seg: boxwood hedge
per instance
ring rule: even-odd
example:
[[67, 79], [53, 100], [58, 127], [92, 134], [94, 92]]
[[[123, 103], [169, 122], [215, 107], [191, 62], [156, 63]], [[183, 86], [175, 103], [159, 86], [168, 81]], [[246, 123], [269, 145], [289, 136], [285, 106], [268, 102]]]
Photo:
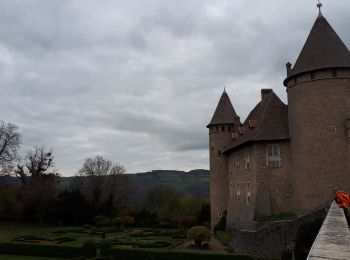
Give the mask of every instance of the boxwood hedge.
[[53, 245], [31, 244], [18, 243], [8, 242], [0, 242], [0, 254], [11, 254], [29, 256], [55, 257], [60, 258], [71, 258], [84, 255], [81, 247], [77, 247], [57, 245]]
[[155, 250], [127, 249], [111, 248], [106, 250], [105, 251], [105, 255], [113, 258], [111, 259], [136, 260], [220, 260], [250, 260], [254, 259], [251, 256], [240, 254], [206, 253], [186, 252], [181, 252], [165, 250]]

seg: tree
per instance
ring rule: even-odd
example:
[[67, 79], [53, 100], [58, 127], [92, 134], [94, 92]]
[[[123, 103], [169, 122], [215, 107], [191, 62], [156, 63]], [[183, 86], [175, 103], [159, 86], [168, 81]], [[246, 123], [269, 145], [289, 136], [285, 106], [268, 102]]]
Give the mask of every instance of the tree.
[[114, 163], [99, 156], [95, 156], [97, 157], [85, 159], [83, 166], [79, 171], [77, 177], [76, 185], [80, 183], [81, 188], [90, 196], [91, 203], [95, 206], [95, 213], [98, 214], [113, 215], [116, 209], [115, 204], [127, 203], [130, 198], [131, 193], [130, 191], [131, 183], [129, 179], [126, 175], [122, 175], [126, 172], [125, 167], [116, 162]]
[[22, 185], [19, 197], [21, 205], [21, 212], [23, 220], [34, 222], [38, 221], [45, 222], [49, 214], [50, 206], [55, 199], [58, 193], [58, 190], [56, 186], [59, 176], [59, 174], [54, 167], [54, 159], [52, 150], [47, 151], [45, 147], [41, 146], [42, 147], [35, 147], [35, 149], [27, 152], [26, 156], [18, 162], [15, 172], [17, 176], [21, 179], [23, 185]]
[[17, 152], [19, 147], [21, 143], [21, 135], [18, 131], [18, 127], [15, 125], [11, 123], [6, 123], [2, 121], [0, 121], [0, 175], [6, 175], [10, 173], [12, 169], [12, 165], [13, 161], [17, 158]]
[[156, 185], [149, 190], [145, 201], [146, 208], [153, 212], [157, 213], [158, 220], [164, 221], [171, 222], [177, 214], [177, 212], [179, 209], [179, 195], [172, 187], [165, 185]]
[[16, 175], [20, 178], [24, 185], [28, 177], [30, 177], [33, 179], [37, 178], [41, 178], [54, 181], [60, 176], [54, 167], [54, 158], [52, 152], [52, 150], [46, 151], [46, 148], [43, 146], [39, 147], [35, 147], [34, 151], [28, 151], [24, 159], [18, 162], [17, 167], [15, 171]]

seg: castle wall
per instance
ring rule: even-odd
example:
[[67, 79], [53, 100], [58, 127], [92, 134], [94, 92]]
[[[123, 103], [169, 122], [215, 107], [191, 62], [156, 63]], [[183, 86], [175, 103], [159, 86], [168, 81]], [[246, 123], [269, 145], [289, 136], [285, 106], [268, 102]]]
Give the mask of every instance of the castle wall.
[[[291, 212], [290, 197], [291, 197], [290, 170], [290, 147], [289, 140], [282, 140], [278, 141], [260, 143], [256, 144], [257, 157], [257, 165], [258, 198], [255, 207], [255, 216], [269, 215], [281, 212]], [[278, 145], [280, 148], [280, 163], [279, 167], [267, 167], [266, 162], [266, 150], [268, 145]]]
[[[257, 184], [256, 179], [257, 166], [256, 159], [256, 146], [252, 145], [241, 149], [232, 153], [228, 156], [229, 180], [229, 187], [230, 193], [227, 217], [227, 226], [232, 226], [249, 228], [253, 225], [254, 217], [254, 208], [256, 197]], [[249, 150], [249, 156], [250, 166], [247, 170], [245, 163], [245, 155]], [[250, 195], [250, 200], [248, 203], [247, 188], [247, 183], [249, 183]], [[238, 189], [237, 184], [239, 184], [239, 199], [237, 193]]]
[[[277, 142], [270, 142], [257, 143], [241, 149], [232, 153], [228, 157], [230, 195], [228, 207], [227, 226], [233, 226], [236, 228], [252, 228], [254, 225], [254, 221], [257, 216], [268, 216], [275, 213], [282, 212], [290, 212], [290, 189], [291, 189], [289, 173], [290, 165], [290, 150], [289, 141], [285, 140]], [[266, 147], [272, 144], [279, 145], [280, 149], [280, 167], [267, 167], [266, 162]], [[245, 163], [245, 155], [249, 149], [250, 168], [246, 170]], [[249, 183], [250, 193], [250, 202], [247, 201], [247, 183]], [[240, 200], [237, 199], [237, 183], [239, 183], [240, 189]]]
[[287, 83], [289, 110], [289, 121], [291, 141], [291, 155], [292, 168], [291, 174], [293, 186], [293, 209], [300, 214], [317, 206], [325, 203], [333, 198], [334, 194], [334, 189], [350, 191], [350, 186], [349, 151], [348, 138], [346, 132], [346, 119], [350, 118], [350, 70], [346, 69], [337, 69], [336, 74], [331, 70], [316, 71], [313, 75], [306, 73], [300, 76], [296, 79], [292, 78]]

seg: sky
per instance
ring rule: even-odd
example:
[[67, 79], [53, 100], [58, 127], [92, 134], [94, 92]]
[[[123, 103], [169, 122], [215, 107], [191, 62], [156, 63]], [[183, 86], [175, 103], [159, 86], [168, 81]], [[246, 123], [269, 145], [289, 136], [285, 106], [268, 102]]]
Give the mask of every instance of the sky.
[[[225, 86], [238, 115], [244, 120], [250, 110], [260, 101], [260, 88], [272, 88], [285, 103], [287, 98], [282, 82], [286, 75], [285, 63], [294, 63], [317, 16], [316, 0], [268, 0], [264, 1], [250, 0], [99, 0], [0, 0], [0, 120], [17, 124], [22, 135], [21, 156], [36, 146], [52, 147], [56, 167], [63, 176], [75, 175], [86, 158], [98, 155], [125, 166], [128, 173], [143, 172], [158, 169], [190, 170], [200, 168], [209, 169], [207, 127]], [[350, 46], [349, 16], [350, 0], [323, 1], [322, 12], [346, 45]]]

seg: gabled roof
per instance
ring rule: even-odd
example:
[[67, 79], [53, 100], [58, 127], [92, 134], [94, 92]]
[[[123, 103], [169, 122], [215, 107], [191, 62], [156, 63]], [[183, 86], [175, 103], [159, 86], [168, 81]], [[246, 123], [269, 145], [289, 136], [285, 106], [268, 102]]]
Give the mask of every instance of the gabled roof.
[[350, 53], [348, 49], [334, 30], [322, 14], [320, 13], [317, 18], [306, 41], [302, 50], [294, 66], [287, 77], [304, 72], [318, 69], [329, 68], [350, 67]]
[[[256, 106], [250, 113], [244, 123], [243, 126], [249, 129], [246, 133], [238, 138], [231, 146], [223, 152], [227, 153], [238, 148], [242, 145], [246, 144], [250, 142], [266, 141], [281, 140], [285, 140], [289, 139], [288, 114], [288, 108], [278, 97], [272, 90], [264, 99], [263, 102], [259, 102]], [[254, 128], [249, 127], [249, 120], [256, 120], [256, 124]]]
[[234, 124], [234, 119], [238, 117], [227, 94], [225, 90], [224, 91], [220, 99], [216, 109], [210, 123], [206, 126], [209, 127], [213, 125], [226, 124]]

